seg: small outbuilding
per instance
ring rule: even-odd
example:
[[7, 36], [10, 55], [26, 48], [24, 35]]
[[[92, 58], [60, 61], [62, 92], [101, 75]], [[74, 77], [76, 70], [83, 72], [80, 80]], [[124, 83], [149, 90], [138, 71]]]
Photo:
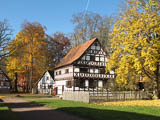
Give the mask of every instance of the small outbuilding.
[[0, 93], [10, 93], [10, 91], [11, 83], [9, 78], [5, 72], [0, 68]]
[[54, 72], [49, 70], [48, 70], [46, 71], [45, 71], [41, 78], [39, 80], [37, 84], [37, 87], [38, 93], [48, 94], [52, 94], [53, 90], [54, 82]]

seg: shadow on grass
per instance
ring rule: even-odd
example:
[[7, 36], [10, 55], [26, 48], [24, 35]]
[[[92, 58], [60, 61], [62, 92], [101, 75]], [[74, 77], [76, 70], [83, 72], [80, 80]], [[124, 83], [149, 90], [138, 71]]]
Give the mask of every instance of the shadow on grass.
[[0, 119], [3, 120], [22, 120], [18, 118], [20, 117], [15, 114], [9, 109], [7, 110], [0, 110]]
[[2, 98], [1, 100], [0, 98], [0, 102], [3, 102]]
[[[72, 115], [69, 115], [66, 113], [65, 112], [50, 108], [46, 108], [46, 106], [44, 109], [42, 108], [41, 107], [45, 105], [41, 104], [38, 104], [33, 102], [31, 103], [23, 102], [25, 103], [4, 103], [4, 105], [9, 107], [9, 109], [8, 110], [4, 110], [0, 111], [0, 119], [1, 120], [2, 117], [2, 119], [3, 120], [84, 120], [82, 119]], [[9, 111], [12, 109], [15, 109], [19, 111]], [[36, 109], [33, 108], [36, 107], [40, 107], [40, 108]], [[1, 115], [2, 113], [4, 115], [2, 116]], [[14, 116], [12, 115], [9, 114], [14, 114]], [[34, 109], [29, 109], [32, 108]]]
[[60, 108], [56, 110], [67, 111], [69, 113], [82, 117], [87, 118], [93, 120], [160, 120], [160, 117], [156, 116], [142, 114], [131, 112], [118, 111], [114, 110], [109, 110], [97, 109], [93, 108], [79, 107], [63, 107], [65, 108]]
[[[35, 109], [27, 111], [28, 110], [24, 111], [17, 112], [18, 115], [25, 120], [80, 120], [80, 119], [73, 116], [72, 115], [75, 115], [80, 117], [85, 118], [92, 120], [160, 120], [160, 117], [156, 116], [143, 114], [131, 112], [127, 112], [121, 111], [100, 109], [84, 107], [62, 107], [57, 109], [52, 110], [48, 109], [45, 110], [41, 109]], [[10, 108], [31, 108], [43, 106], [46, 104], [45, 102], [41, 104], [32, 102], [32, 103], [25, 102], [23, 103], [4, 103]], [[71, 116], [66, 114], [67, 113], [68, 113], [72, 114]], [[60, 111], [65, 111], [63, 112]]]
[[[17, 115], [23, 120], [84, 120], [81, 118], [85, 118], [88, 120], [160, 120], [160, 117], [156, 116], [147, 115], [134, 113], [129, 112], [125, 112], [112, 110], [103, 110], [90, 108], [80, 107], [63, 107], [65, 108], [61, 108], [53, 110], [33, 110], [29, 111], [13, 112]], [[4, 120], [10, 120], [10, 119], [1, 119]], [[0, 114], [5, 114], [2, 112], [0, 112]], [[4, 117], [5, 118], [7, 116], [3, 116], [2, 118]], [[70, 113], [71, 114], [66, 114], [66, 113]], [[15, 120], [16, 119], [11, 119], [13, 120]], [[63, 111], [65, 112], [62, 112]], [[79, 117], [76, 117], [77, 116]]]
[[42, 104], [31, 102], [24, 102], [16, 103], [18, 102], [13, 103], [15, 102], [11, 103], [3, 103], [10, 108], [31, 108], [45, 106]]
[[18, 119], [20, 118], [10, 110], [12, 109], [9, 109], [6, 105], [1, 102], [0, 105], [0, 120], [20, 120], [22, 119]]

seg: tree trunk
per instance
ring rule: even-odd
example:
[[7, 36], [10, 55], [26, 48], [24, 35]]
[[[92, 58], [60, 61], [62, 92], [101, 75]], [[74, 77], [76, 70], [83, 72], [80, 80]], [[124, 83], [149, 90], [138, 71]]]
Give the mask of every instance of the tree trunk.
[[30, 93], [32, 93], [32, 88], [33, 74], [33, 38], [32, 36], [31, 43], [31, 65], [30, 78]]
[[16, 71], [15, 76], [15, 90], [16, 94], [18, 91], [17, 87], [17, 83], [18, 75]]

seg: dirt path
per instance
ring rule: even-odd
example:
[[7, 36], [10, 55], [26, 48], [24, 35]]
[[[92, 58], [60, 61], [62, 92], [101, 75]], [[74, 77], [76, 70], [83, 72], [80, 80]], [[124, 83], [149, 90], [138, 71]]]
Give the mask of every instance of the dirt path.
[[21, 120], [86, 120], [81, 118], [80, 118], [76, 116], [65, 113], [61, 111], [57, 111], [56, 109], [49, 108], [42, 105], [41, 105], [35, 103], [31, 103], [21, 98], [13, 97], [7, 97], [3, 98], [4, 103], [14, 112], [19, 116], [21, 116], [19, 117], [23, 119]]

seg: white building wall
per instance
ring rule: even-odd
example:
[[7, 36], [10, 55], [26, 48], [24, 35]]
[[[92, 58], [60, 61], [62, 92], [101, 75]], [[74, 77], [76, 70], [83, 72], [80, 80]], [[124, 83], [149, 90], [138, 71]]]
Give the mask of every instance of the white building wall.
[[[53, 90], [55, 84], [53, 79], [49, 73], [48, 70], [43, 76], [39, 82], [38, 85], [38, 92], [41, 93], [48, 93], [52, 94], [52, 90]], [[50, 88], [47, 86], [52, 85], [52, 88]], [[48, 76], [48, 81], [47, 79]], [[45, 83], [45, 87], [44, 85]]]
[[[57, 94], [60, 95], [61, 95], [63, 90], [67, 91], [66, 90], [70, 91], [68, 90], [73, 90], [73, 86], [72, 88], [67, 88], [66, 85], [67, 81], [71, 81], [73, 76], [73, 65], [71, 65], [61, 68], [58, 69], [54, 71], [55, 81], [55, 87], [57, 87]], [[68, 71], [70, 72], [66, 73], [66, 69], [70, 70]], [[61, 71], [61, 74], [59, 74], [59, 71]]]
[[[66, 77], [73, 77], [73, 65], [69, 65], [71, 66], [65, 66], [67, 67], [60, 68], [54, 71], [55, 79], [58, 79], [56, 80], [60, 79], [64, 79]], [[65, 73], [66, 68], [67, 69], [69, 69], [69, 73]], [[61, 75], [59, 75], [59, 70], [60, 72], [61, 70]], [[57, 72], [58, 74], [56, 74]]]
[[57, 89], [57, 94], [60, 95], [62, 94], [63, 90], [66, 91], [73, 91], [73, 85], [71, 88], [67, 88], [66, 86], [66, 82], [69, 80], [63, 80], [59, 81], [55, 81], [55, 82]]

